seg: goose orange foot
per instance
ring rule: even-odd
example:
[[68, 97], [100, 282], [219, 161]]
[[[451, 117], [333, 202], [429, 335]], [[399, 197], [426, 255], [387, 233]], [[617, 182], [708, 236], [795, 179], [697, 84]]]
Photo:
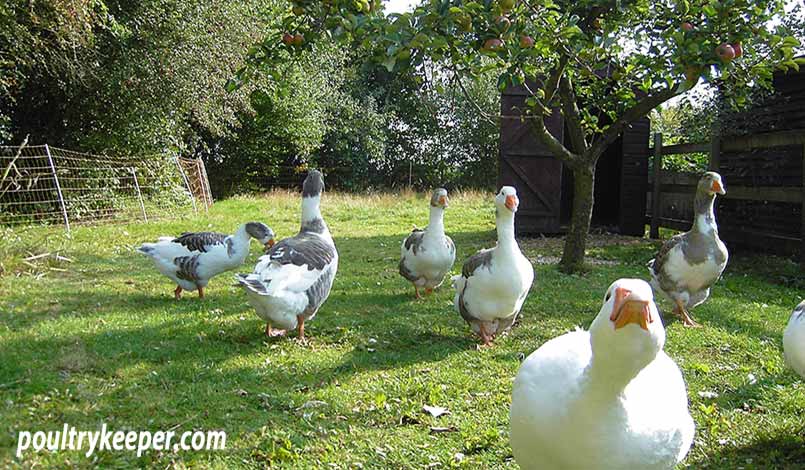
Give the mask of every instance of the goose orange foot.
[[284, 336], [287, 332], [286, 330], [282, 329], [273, 329], [270, 324], [267, 323], [265, 330], [265, 333], [266, 337], [274, 338], [275, 337], [280, 337]]
[[680, 301], [676, 301], [676, 308], [674, 309], [674, 313], [679, 316], [684, 326], [689, 327], [698, 328], [702, 326], [694, 321], [690, 316], [687, 310]]

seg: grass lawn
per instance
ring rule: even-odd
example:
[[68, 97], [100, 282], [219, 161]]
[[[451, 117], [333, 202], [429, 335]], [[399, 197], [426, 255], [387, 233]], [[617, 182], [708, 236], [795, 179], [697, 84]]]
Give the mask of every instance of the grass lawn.
[[[413, 300], [413, 288], [396, 273], [400, 242], [413, 224], [426, 225], [428, 205], [425, 195], [354, 196], [325, 193], [323, 211], [341, 255], [333, 293], [307, 329], [311, 342], [303, 346], [292, 340], [266, 341], [264, 327], [228, 274], [212, 280], [202, 301], [190, 292], [180, 301], [173, 300], [174, 285], [155, 270], [150, 261], [132, 250], [138, 243], [188, 230], [234, 231], [239, 222], [263, 220], [282, 238], [298, 231], [299, 203], [297, 194], [275, 193], [263, 198], [239, 198], [216, 203], [208, 214], [176, 221], [75, 228], [69, 240], [59, 228], [0, 231], [0, 467], [59, 466], [122, 468], [135, 466], [233, 468], [516, 468], [508, 442], [508, 411], [512, 383], [521, 359], [549, 339], [579, 326], [586, 328], [598, 312], [606, 286], [619, 277], [647, 277], [646, 262], [657, 248], [656, 242], [622, 237], [593, 237], [589, 253], [596, 264], [587, 276], [562, 276], [552, 264], [561, 251], [561, 239], [523, 239], [521, 246], [534, 263], [536, 278], [518, 326], [491, 348], [478, 351], [467, 327], [453, 308], [449, 282], [423, 301]], [[666, 316], [667, 350], [683, 370], [696, 427], [695, 444], [683, 465], [693, 468], [801, 468], [805, 460], [805, 383], [783, 365], [781, 335], [791, 311], [805, 294], [805, 279], [795, 263], [778, 258], [735, 255], [708, 302], [691, 312], [704, 328], [688, 329]], [[81, 430], [97, 430], [103, 422], [112, 430], [227, 430], [227, 450], [216, 452], [152, 452], [138, 458], [131, 452], [101, 452], [88, 459], [77, 452], [28, 452], [20, 462], [14, 455], [19, 430], [60, 430], [65, 422]], [[457, 247], [456, 273], [467, 256], [494, 243], [494, 211], [490, 194], [452, 194], [445, 224]], [[435, 418], [422, 411], [423, 404], [446, 407], [451, 413]], [[250, 271], [259, 253], [255, 243], [243, 272]], [[43, 253], [52, 255], [23, 263], [21, 258]], [[58, 261], [56, 252], [74, 262]]]

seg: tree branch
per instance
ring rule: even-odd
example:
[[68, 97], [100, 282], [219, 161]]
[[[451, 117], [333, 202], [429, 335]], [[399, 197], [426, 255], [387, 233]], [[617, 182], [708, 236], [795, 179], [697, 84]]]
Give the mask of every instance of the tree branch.
[[612, 144], [629, 124], [645, 116], [653, 109], [672, 98], [680, 94], [680, 87], [675, 84], [669, 88], [665, 89], [654, 95], [650, 95], [643, 99], [627, 110], [595, 140], [582, 157], [590, 163], [595, 162], [598, 157]]
[[560, 82], [560, 98], [562, 107], [562, 111], [568, 126], [568, 131], [573, 149], [576, 153], [584, 155], [588, 148], [584, 131], [575, 93], [572, 82], [568, 76], [563, 75]]
[[[496, 123], [501, 120], [509, 119], [526, 120], [533, 120], [537, 119], [537, 116], [520, 114], [492, 114], [485, 111], [481, 107], [465, 87], [458, 72], [453, 69], [453, 80], [458, 83], [463, 95], [473, 106], [480, 115], [489, 122]], [[551, 111], [543, 105], [541, 101], [529, 90], [532, 95], [537, 101], [537, 107], [541, 113], [546, 114], [544, 113], [550, 114]]]
[[532, 121], [532, 126], [538, 140], [547, 147], [550, 152], [557, 158], [567, 163], [572, 167], [577, 165], [582, 162], [580, 155], [573, 153], [560, 141], [553, 136], [548, 130], [545, 125], [544, 119], [544, 115], [538, 115]]
[[559, 85], [560, 79], [562, 78], [569, 59], [568, 55], [561, 55], [556, 68], [545, 84], [544, 89], [545, 95], [544, 99], [546, 103], [550, 104]]

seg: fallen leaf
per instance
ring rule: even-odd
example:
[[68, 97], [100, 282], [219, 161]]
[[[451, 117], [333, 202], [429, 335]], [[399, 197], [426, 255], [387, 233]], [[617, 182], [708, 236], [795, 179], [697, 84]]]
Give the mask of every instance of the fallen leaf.
[[448, 409], [443, 407], [435, 406], [424, 405], [422, 410], [434, 417], [438, 417], [449, 413]]

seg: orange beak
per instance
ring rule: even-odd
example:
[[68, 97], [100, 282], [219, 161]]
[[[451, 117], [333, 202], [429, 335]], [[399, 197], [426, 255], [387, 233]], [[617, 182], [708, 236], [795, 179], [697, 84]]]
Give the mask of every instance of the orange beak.
[[648, 326], [653, 320], [648, 301], [634, 300], [629, 300], [628, 297], [632, 292], [621, 287], [615, 289], [615, 300], [612, 314], [609, 319], [614, 322], [616, 330], [625, 326], [628, 324], [633, 323], [638, 325], [648, 332]]
[[448, 198], [445, 196], [440, 196], [439, 199], [439, 204], [444, 207], [447, 207], [449, 203]]
[[721, 194], [725, 194], [725, 191], [724, 191], [722, 186], [718, 180], [714, 181], [711, 187], [711, 191], [715, 193]]
[[266, 241], [265, 248], [266, 250], [270, 249], [275, 244], [275, 240], [274, 239], [270, 239], [267, 243]]
[[516, 210], [519, 201], [518, 201], [517, 197], [513, 195], [508, 195], [510, 196], [506, 196], [505, 205], [509, 210], [514, 211]]

